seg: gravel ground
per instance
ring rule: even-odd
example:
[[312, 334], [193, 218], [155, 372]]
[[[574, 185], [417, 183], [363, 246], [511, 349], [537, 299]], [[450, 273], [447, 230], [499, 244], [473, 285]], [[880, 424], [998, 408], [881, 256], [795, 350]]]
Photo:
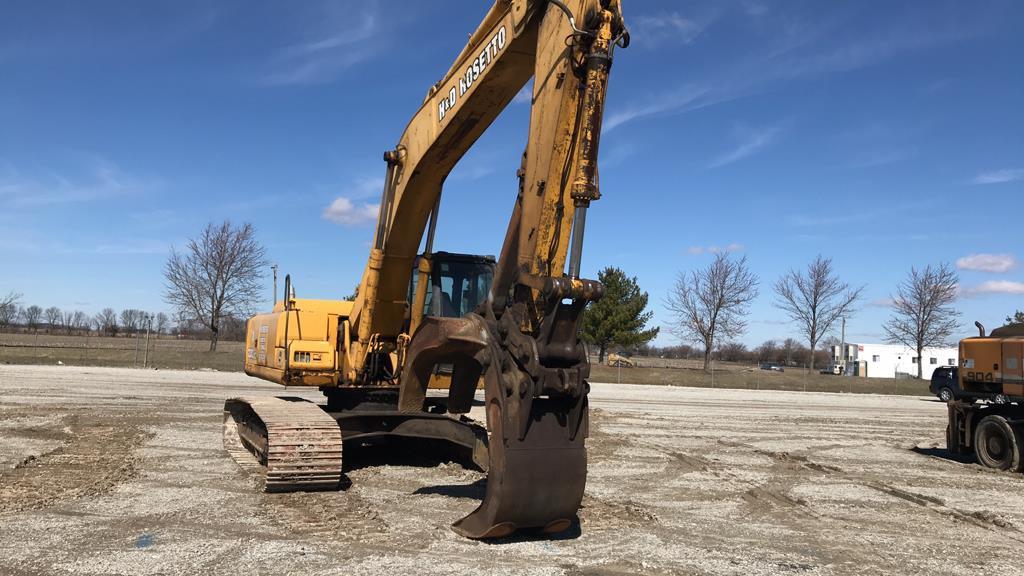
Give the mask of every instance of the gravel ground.
[[447, 526], [473, 509], [482, 495], [484, 475], [458, 466], [403, 456], [388, 465], [378, 452], [345, 461], [349, 488], [336, 492], [272, 495], [255, 493], [251, 480], [221, 451], [221, 401], [230, 395], [279, 393], [281, 389], [237, 373], [155, 371], [57, 366], [0, 366], [0, 574], [737, 574], [1024, 574], [1019, 562], [1024, 546], [1024, 478], [949, 459], [942, 448], [946, 408], [930, 398], [593, 384], [589, 478], [578, 529], [556, 540], [521, 536], [490, 544], [464, 540]]

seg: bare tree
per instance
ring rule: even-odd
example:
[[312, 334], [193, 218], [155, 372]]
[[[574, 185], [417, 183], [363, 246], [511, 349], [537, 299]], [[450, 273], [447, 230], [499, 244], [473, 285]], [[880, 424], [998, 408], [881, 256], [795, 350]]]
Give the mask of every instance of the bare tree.
[[65, 330], [67, 334], [71, 334], [72, 330], [75, 328], [74, 321], [74, 312], [69, 310], [62, 313], [59, 321], [61, 328]]
[[775, 340], [768, 339], [756, 348], [755, 347], [754, 352], [758, 361], [774, 361], [778, 354], [779, 348]]
[[191, 328], [194, 323], [194, 321], [185, 310], [176, 310], [173, 314], [173, 320], [175, 327], [175, 333], [180, 337], [189, 335]]
[[745, 344], [738, 342], [729, 342], [719, 345], [718, 351], [720, 360], [727, 362], [741, 362], [746, 360], [749, 355], [749, 352]]
[[23, 318], [26, 326], [34, 330], [38, 327], [43, 314], [43, 309], [36, 305], [32, 305], [24, 309], [23, 313]]
[[912, 267], [908, 277], [897, 287], [897, 293], [893, 298], [894, 315], [884, 324], [887, 341], [896, 344], [902, 344], [915, 350], [917, 354], [918, 379], [923, 376], [923, 348], [944, 345], [960, 325], [959, 319], [960, 313], [950, 306], [957, 298], [959, 277], [950, 265], [943, 263], [936, 267], [929, 265], [920, 271]]
[[[829, 358], [832, 358], [837, 348], [841, 348], [842, 344], [842, 340], [834, 334], [823, 337], [819, 341], [819, 351], [827, 354]], [[839, 351], [838, 359], [840, 363], [844, 363], [845, 361], [844, 355], [842, 350]]]
[[44, 311], [45, 318], [48, 325], [53, 329], [60, 327], [62, 318], [62, 311], [57, 306], [51, 306]]
[[808, 266], [806, 271], [791, 270], [777, 281], [773, 287], [777, 298], [775, 305], [788, 315], [792, 322], [796, 323], [809, 344], [810, 352], [809, 369], [814, 370], [814, 352], [820, 339], [829, 332], [837, 320], [843, 317], [849, 317], [855, 310], [855, 305], [861, 297], [864, 287], [851, 288], [848, 284], [842, 282], [834, 271], [831, 260], [818, 255]]
[[17, 319], [20, 301], [22, 294], [12, 291], [4, 296], [0, 296], [0, 327], [5, 327], [14, 323]]
[[745, 256], [735, 260], [727, 253], [717, 254], [714, 261], [706, 268], [679, 274], [675, 285], [666, 298], [665, 305], [674, 317], [674, 333], [682, 339], [704, 345], [704, 370], [709, 369], [711, 354], [718, 339], [731, 339], [739, 336], [747, 329], [744, 317], [747, 313], [749, 304], [758, 295], [758, 277], [748, 270]]
[[90, 321], [88, 316], [83, 312], [79, 310], [76, 310], [73, 315], [71, 325], [73, 329], [82, 330], [88, 331], [90, 325]]
[[154, 323], [157, 334], [162, 334], [166, 331], [169, 326], [170, 319], [169, 319], [168, 315], [163, 312], [160, 312], [156, 314]]
[[118, 330], [117, 315], [113, 309], [109, 308], [106, 308], [95, 315], [94, 322], [98, 331], [106, 332], [107, 334], [112, 336], [116, 334]]
[[120, 316], [120, 325], [122, 330], [127, 333], [136, 333], [144, 326], [145, 316], [145, 312], [141, 310], [128, 308], [121, 311]]
[[190, 240], [187, 248], [182, 254], [173, 249], [165, 267], [165, 300], [190, 316], [201, 320], [211, 329], [210, 352], [216, 349], [222, 319], [228, 316], [246, 317], [250, 314], [253, 304], [260, 299], [262, 272], [267, 266], [265, 250], [255, 238], [255, 229], [248, 223], [234, 228], [228, 220], [219, 225], [209, 224], [198, 239]]
[[786, 338], [783, 343], [780, 351], [784, 359], [785, 364], [788, 366], [796, 365], [802, 357], [802, 345], [793, 338]]

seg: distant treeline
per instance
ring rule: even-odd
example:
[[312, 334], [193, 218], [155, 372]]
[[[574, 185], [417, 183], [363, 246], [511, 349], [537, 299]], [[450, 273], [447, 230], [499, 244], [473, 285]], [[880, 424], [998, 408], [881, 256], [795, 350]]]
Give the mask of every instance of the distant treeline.
[[[157, 336], [164, 335], [185, 338], [205, 339], [210, 337], [210, 328], [202, 322], [179, 315], [172, 316], [162, 312], [155, 313], [127, 307], [119, 312], [112, 308], [105, 308], [92, 316], [80, 310], [64, 310], [55, 306], [46, 308], [36, 305], [22, 306], [20, 294], [12, 293], [0, 298], [0, 332], [67, 334], [74, 335], [97, 334], [109, 336], [128, 336], [148, 332]], [[226, 317], [220, 320], [220, 339], [244, 341], [246, 319]]]
[[[809, 348], [796, 340], [789, 338], [781, 342], [769, 340], [754, 348], [748, 348], [745, 344], [738, 342], [728, 342], [716, 347], [712, 357], [719, 361], [752, 364], [757, 363], [772, 363], [787, 366], [810, 366], [811, 355]], [[701, 359], [705, 356], [703, 348], [686, 344], [661, 347], [646, 345], [636, 348], [635, 353], [640, 356], [673, 359]], [[821, 347], [814, 355], [816, 365], [825, 365], [832, 361], [832, 346], [839, 345], [838, 339], [829, 338], [822, 342]]]

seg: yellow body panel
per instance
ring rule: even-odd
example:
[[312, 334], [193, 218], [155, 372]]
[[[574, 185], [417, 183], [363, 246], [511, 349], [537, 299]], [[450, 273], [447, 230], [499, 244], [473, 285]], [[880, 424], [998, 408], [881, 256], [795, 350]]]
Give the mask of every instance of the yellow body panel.
[[303, 299], [292, 299], [290, 310], [285, 310], [284, 303], [278, 303], [271, 313], [257, 315], [249, 319], [247, 326], [245, 372], [250, 375], [287, 385], [312, 386], [328, 386], [337, 384], [345, 360], [339, 355], [338, 336], [352, 308], [352, 302], [342, 301]]
[[960, 354], [961, 362], [959, 374], [962, 389], [968, 391], [1001, 393], [1011, 396], [1024, 396], [1024, 338], [1016, 336], [1012, 337], [990, 337], [968, 338], [960, 341]]

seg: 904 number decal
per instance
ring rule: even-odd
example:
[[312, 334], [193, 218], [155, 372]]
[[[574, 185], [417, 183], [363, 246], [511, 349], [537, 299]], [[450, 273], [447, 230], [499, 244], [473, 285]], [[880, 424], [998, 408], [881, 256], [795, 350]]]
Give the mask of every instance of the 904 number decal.
[[966, 380], [985, 382], [993, 382], [993, 372], [983, 372], [979, 371], [977, 372], [966, 372]]

